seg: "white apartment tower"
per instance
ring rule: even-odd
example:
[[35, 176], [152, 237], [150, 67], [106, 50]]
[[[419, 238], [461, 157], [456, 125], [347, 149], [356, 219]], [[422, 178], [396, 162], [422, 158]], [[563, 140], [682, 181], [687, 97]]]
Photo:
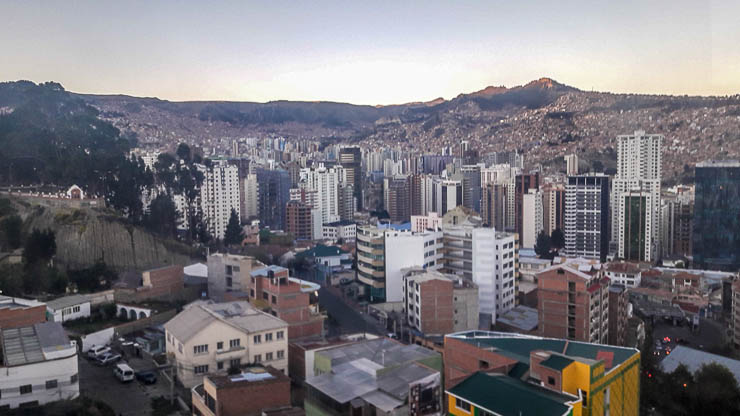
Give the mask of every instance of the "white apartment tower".
[[612, 219], [612, 241], [616, 241], [619, 253], [624, 252], [626, 242], [620, 236], [620, 224], [624, 224], [626, 215], [624, 200], [625, 193], [639, 191], [650, 194], [650, 213], [647, 217], [646, 229], [650, 229], [648, 252], [644, 261], [652, 262], [656, 259], [657, 251], [657, 244], [660, 234], [660, 194], [662, 163], [662, 143], [664, 136], [656, 134], [647, 134], [643, 131], [635, 131], [634, 135], [621, 135], [617, 137], [617, 174], [613, 180], [611, 195]]
[[245, 219], [252, 217], [259, 217], [259, 185], [256, 174], [248, 174], [244, 181], [244, 190], [245, 200], [242, 202], [244, 206]]
[[201, 190], [201, 199], [203, 207], [204, 218], [209, 232], [214, 238], [223, 239], [230, 216], [233, 208], [239, 216], [240, 211], [239, 182], [238, 166], [230, 165], [224, 160], [214, 160], [212, 166], [206, 171], [205, 178]]
[[541, 191], [534, 189], [530, 189], [528, 193], [523, 195], [523, 208], [522, 247], [527, 248], [534, 248], [538, 236], [543, 230], [543, 199]]
[[322, 224], [340, 221], [338, 197], [339, 171], [333, 167], [328, 169], [321, 163], [318, 168], [311, 168], [301, 169], [300, 174], [300, 187], [307, 191], [315, 191], [317, 203], [313, 208], [318, 208], [321, 212]]

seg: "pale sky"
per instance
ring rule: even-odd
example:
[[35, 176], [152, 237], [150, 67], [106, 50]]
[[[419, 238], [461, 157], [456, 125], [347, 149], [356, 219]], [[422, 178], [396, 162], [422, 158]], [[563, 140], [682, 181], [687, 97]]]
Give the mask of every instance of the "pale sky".
[[263, 102], [273, 100], [324, 100], [368, 104], [391, 104], [451, 97], [493, 85], [515, 86], [545, 76], [581, 89], [617, 92], [723, 95], [740, 93], [740, 1], [629, 1], [432, 1], [184, 1], [0, 1], [0, 81], [24, 79], [39, 82], [54, 80], [73, 92], [160, 97], [169, 100], [230, 100]]

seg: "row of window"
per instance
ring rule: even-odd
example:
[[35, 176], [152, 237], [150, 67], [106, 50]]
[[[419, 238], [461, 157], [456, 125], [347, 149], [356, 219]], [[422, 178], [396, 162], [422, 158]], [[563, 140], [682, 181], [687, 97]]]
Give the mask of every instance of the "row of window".
[[[19, 391], [21, 395], [30, 394], [33, 392], [33, 385], [29, 384], [19, 386]], [[45, 383], [45, 389], [47, 390], [52, 389], [56, 389], [58, 386], [58, 382], [57, 378], [52, 380], [47, 380]], [[70, 377], [70, 383], [74, 384], [78, 382], [78, 374], [75, 374]], [[2, 393], [0, 389], [0, 398], [2, 398]]]

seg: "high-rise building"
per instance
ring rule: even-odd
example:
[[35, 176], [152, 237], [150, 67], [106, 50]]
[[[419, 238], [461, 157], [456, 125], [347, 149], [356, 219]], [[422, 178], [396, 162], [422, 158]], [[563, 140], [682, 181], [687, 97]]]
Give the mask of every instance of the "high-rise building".
[[566, 166], [566, 172], [567, 176], [573, 176], [578, 175], [578, 167], [579, 159], [576, 154], [570, 154], [565, 156]]
[[435, 187], [434, 194], [434, 207], [433, 211], [437, 212], [441, 215], [443, 215], [454, 208], [463, 204], [462, 182], [454, 180], [443, 180], [434, 183]]
[[259, 184], [256, 174], [248, 174], [246, 178], [243, 179], [244, 198], [242, 201], [242, 211], [243, 213], [242, 218], [246, 220], [253, 217], [259, 217]]
[[462, 176], [463, 206], [464, 206], [476, 212], [481, 213], [481, 167], [478, 165], [464, 165], [461, 169]]
[[619, 233], [618, 257], [627, 261], [644, 262], [652, 262], [656, 244], [650, 227], [657, 223], [652, 217], [654, 213], [651, 209], [654, 205], [652, 199], [655, 194], [638, 190], [623, 192], [621, 197], [617, 200], [619, 204]]
[[692, 255], [692, 240], [694, 209], [694, 204], [693, 193], [686, 192], [675, 195], [663, 196], [661, 208], [661, 240], [660, 244], [662, 257], [669, 257], [680, 256], [688, 258]]
[[543, 212], [544, 216], [543, 227], [547, 235], [552, 235], [553, 231], [557, 229], [564, 231], [565, 205], [565, 185], [558, 183], [550, 183], [543, 186]]
[[258, 201], [260, 225], [264, 227], [269, 227], [274, 230], [280, 230], [284, 229], [285, 209], [286, 205], [290, 198], [290, 174], [285, 170], [272, 170], [261, 168], [257, 168], [255, 174], [259, 185], [258, 194]]
[[427, 196], [426, 198], [427, 190], [426, 183], [428, 180], [427, 175], [417, 173], [409, 176], [410, 186], [410, 207], [411, 215], [422, 216], [426, 215], [429, 211], [427, 204]]
[[612, 182], [611, 201], [612, 213], [611, 240], [617, 242], [618, 252], [624, 252], [624, 248], [619, 246], [625, 243], [620, 237], [620, 232], [619, 228], [625, 214], [625, 206], [621, 201], [624, 193], [638, 190], [651, 194], [648, 221], [645, 228], [650, 231], [651, 244], [649, 246], [650, 254], [647, 261], [654, 261], [657, 255], [657, 245], [660, 235], [660, 193], [662, 165], [662, 146], [663, 136], [656, 134], [647, 134], [643, 131], [635, 131], [634, 135], [621, 135], [617, 137], [617, 173]]
[[348, 184], [340, 184], [338, 191], [339, 198], [338, 202], [339, 216], [342, 221], [349, 221], [353, 220], [354, 216], [355, 209], [354, 187]]
[[520, 238], [522, 247], [527, 248], [534, 248], [539, 234], [543, 231], [543, 208], [542, 193], [536, 189], [530, 189], [523, 197], [522, 213], [523, 217], [521, 238]]
[[566, 187], [565, 218], [565, 255], [574, 257], [579, 256], [589, 258], [596, 258], [606, 262], [609, 245], [609, 177], [602, 174], [570, 176]]
[[502, 231], [506, 229], [507, 197], [508, 186], [504, 184], [492, 183], [487, 183], [482, 189], [481, 214], [484, 224], [495, 229]]
[[523, 230], [523, 207], [524, 195], [528, 193], [530, 189], [539, 189], [540, 185], [540, 179], [539, 172], [535, 172], [533, 173], [516, 175], [515, 186], [515, 230], [521, 237]]
[[733, 160], [729, 161], [709, 161], [696, 164], [695, 174], [695, 199], [693, 229], [693, 261], [694, 267], [700, 268], [733, 271], [740, 269], [740, 161]]
[[286, 205], [285, 231], [293, 235], [297, 239], [302, 239], [306, 240], [319, 239], [323, 238], [323, 230], [321, 220], [320, 211], [303, 202], [291, 200]]
[[610, 280], [594, 267], [586, 267], [568, 264], [557, 264], [537, 274], [538, 294], [539, 331], [542, 336], [550, 338], [558, 338], [604, 344], [608, 343], [609, 295]]
[[229, 221], [232, 209], [239, 215], [241, 210], [239, 195], [240, 191], [238, 169], [237, 167], [229, 164], [224, 160], [214, 160], [210, 168], [207, 169], [201, 190], [201, 199], [203, 206], [204, 221], [210, 234], [215, 238], [219, 239], [223, 239], [227, 225]]
[[391, 221], [395, 223], [400, 223], [409, 221], [411, 213], [411, 187], [412, 183], [407, 176], [396, 175], [398, 176], [384, 178], [384, 206], [389, 215]]
[[617, 345], [621, 346], [625, 345], [628, 316], [628, 309], [629, 303], [627, 289], [623, 285], [610, 284], [608, 294], [609, 301], [608, 310], [608, 343], [612, 345]]
[[302, 169], [300, 173], [301, 177], [299, 186], [303, 189], [317, 192], [317, 207], [321, 212], [323, 223], [335, 222], [340, 220], [338, 205], [339, 170], [336, 168], [326, 168], [322, 163], [316, 168], [310, 168]]
[[363, 198], [362, 193], [363, 187], [362, 152], [359, 147], [344, 147], [339, 150], [339, 162], [346, 171], [346, 184], [352, 186], [354, 198], [356, 201], [356, 208], [359, 212], [363, 210], [362, 202]]

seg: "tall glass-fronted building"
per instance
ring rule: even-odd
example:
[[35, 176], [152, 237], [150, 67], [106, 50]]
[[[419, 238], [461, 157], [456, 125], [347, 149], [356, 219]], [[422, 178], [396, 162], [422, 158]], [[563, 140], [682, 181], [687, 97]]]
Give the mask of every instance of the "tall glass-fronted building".
[[695, 268], [700, 268], [733, 271], [740, 269], [740, 161], [733, 160], [729, 161], [708, 161], [697, 164], [695, 172], [695, 201], [693, 237], [693, 263]]

